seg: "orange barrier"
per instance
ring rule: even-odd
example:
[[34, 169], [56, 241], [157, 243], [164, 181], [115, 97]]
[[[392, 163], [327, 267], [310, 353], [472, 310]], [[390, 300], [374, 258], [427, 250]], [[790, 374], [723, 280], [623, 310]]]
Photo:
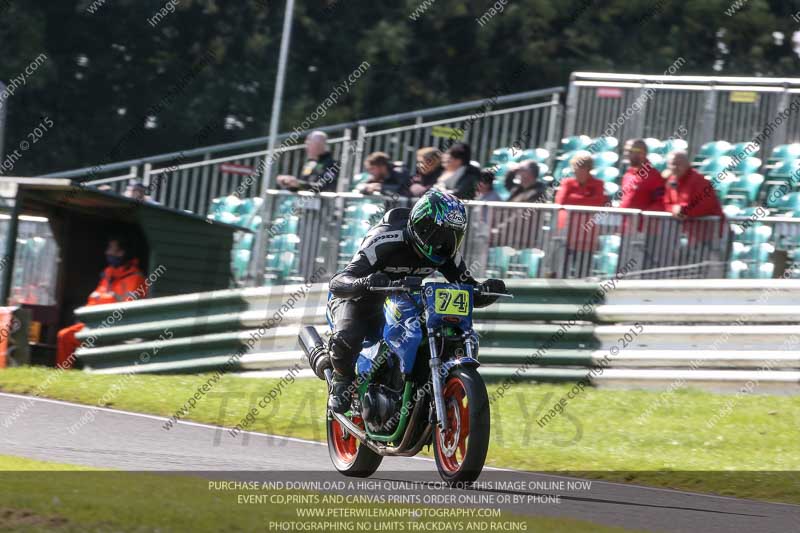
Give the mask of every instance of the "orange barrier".
[[8, 342], [11, 332], [11, 327], [13, 319], [13, 311], [9, 308], [4, 308], [0, 307], [0, 369], [7, 367], [7, 360]]

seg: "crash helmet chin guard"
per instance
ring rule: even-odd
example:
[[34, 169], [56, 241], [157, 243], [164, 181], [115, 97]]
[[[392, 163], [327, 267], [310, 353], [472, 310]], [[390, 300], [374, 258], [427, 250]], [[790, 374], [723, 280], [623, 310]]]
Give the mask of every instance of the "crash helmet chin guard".
[[407, 231], [414, 246], [418, 253], [439, 266], [455, 256], [461, 245], [467, 228], [467, 214], [464, 204], [456, 197], [450, 194], [433, 189], [425, 194], [415, 205], [410, 214], [407, 227]]

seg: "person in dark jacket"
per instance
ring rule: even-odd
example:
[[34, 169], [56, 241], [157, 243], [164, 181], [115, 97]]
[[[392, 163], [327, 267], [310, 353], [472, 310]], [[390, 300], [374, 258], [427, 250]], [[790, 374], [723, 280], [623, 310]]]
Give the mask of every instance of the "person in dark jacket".
[[546, 185], [538, 180], [540, 171], [539, 166], [535, 161], [524, 161], [516, 170], [516, 176], [520, 183], [511, 189], [508, 201], [513, 202], [523, 202], [534, 203], [541, 202], [545, 195], [546, 189]]
[[383, 152], [374, 152], [367, 157], [365, 161], [365, 170], [370, 176], [366, 182], [360, 184], [356, 187], [356, 191], [363, 194], [394, 195], [408, 196], [408, 191], [409, 179], [406, 174], [394, 168], [390, 159], [389, 155]]
[[335, 161], [327, 145], [327, 134], [321, 131], [314, 131], [307, 136], [305, 142], [305, 148], [308, 159], [302, 168], [300, 176], [282, 175], [277, 176], [276, 181], [279, 186], [291, 191], [306, 190], [317, 192], [336, 192], [339, 170], [339, 163]]
[[[362, 347], [363, 340], [370, 332], [378, 330], [383, 324], [382, 309], [386, 294], [371, 292], [370, 288], [389, 286], [390, 282], [411, 275], [425, 278], [438, 270], [449, 282], [480, 286], [487, 293], [505, 293], [504, 281], [491, 279], [481, 284], [473, 278], [459, 251], [467, 226], [467, 213], [464, 205], [453, 195], [434, 190], [425, 194], [412, 209], [398, 208], [388, 211], [380, 222], [369, 231], [349, 264], [330, 279], [329, 288], [332, 297], [328, 303], [328, 311], [333, 323], [333, 332], [329, 341], [328, 350], [334, 371], [329, 407], [333, 412], [344, 413], [349, 409], [355, 375], [355, 359]], [[474, 307], [484, 307], [494, 302], [497, 296], [477, 295], [474, 301]]]
[[468, 144], [462, 143], [455, 143], [444, 153], [443, 164], [445, 170], [439, 178], [435, 186], [438, 189], [451, 194], [462, 200], [471, 200], [475, 198], [477, 186], [480, 176], [480, 169], [471, 164], [471, 150]]
[[417, 150], [416, 155], [416, 174], [411, 178], [410, 183], [409, 192], [412, 197], [420, 197], [426, 193], [437, 181], [444, 170], [441, 164], [441, 153], [438, 149], [431, 147], [427, 147]]

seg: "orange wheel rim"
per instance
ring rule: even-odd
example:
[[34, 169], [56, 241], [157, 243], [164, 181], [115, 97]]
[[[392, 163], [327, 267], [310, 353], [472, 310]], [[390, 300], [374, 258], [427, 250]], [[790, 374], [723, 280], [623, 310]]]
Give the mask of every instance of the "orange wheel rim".
[[[333, 443], [337, 456], [346, 463], [350, 463], [355, 460], [358, 447], [358, 441], [356, 437], [348, 433], [340, 423], [334, 418], [331, 422], [331, 428], [333, 435]], [[356, 426], [361, 426], [362, 420], [358, 417], [351, 419]]]
[[466, 455], [469, 433], [469, 405], [467, 400], [465, 386], [459, 377], [452, 377], [447, 383], [443, 392], [447, 420], [443, 432], [437, 424], [436, 435], [439, 445], [436, 452], [443, 468], [450, 473], [458, 472]]

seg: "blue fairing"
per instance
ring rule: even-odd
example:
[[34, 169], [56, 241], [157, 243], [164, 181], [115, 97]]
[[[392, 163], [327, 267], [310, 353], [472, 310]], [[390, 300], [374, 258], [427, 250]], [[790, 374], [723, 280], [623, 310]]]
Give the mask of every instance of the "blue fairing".
[[[383, 339], [391, 352], [398, 357], [401, 373], [408, 374], [413, 370], [418, 348], [424, 336], [419, 317], [421, 313], [421, 295], [399, 294], [387, 298], [384, 305], [384, 315], [385, 323], [383, 331]], [[380, 352], [381, 342], [366, 342], [356, 362], [356, 367], [359, 374], [368, 373]], [[395, 358], [389, 358], [390, 366]]]

